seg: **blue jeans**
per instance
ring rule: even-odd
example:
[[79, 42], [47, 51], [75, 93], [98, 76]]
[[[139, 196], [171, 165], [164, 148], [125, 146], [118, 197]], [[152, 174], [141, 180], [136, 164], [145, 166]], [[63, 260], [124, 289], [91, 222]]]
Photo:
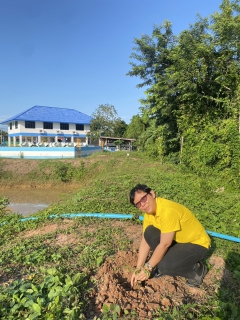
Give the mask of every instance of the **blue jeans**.
[[[164, 275], [175, 276], [180, 276], [184, 277], [188, 279], [194, 279], [199, 261], [202, 260], [208, 251], [208, 249], [200, 245], [189, 243], [178, 243], [174, 240], [171, 245], [168, 249], [164, 256], [157, 266], [160, 273]], [[144, 237], [146, 241], [150, 247], [153, 252], [157, 246], [158, 246], [161, 240], [161, 231], [150, 224], [146, 229], [144, 233]]]

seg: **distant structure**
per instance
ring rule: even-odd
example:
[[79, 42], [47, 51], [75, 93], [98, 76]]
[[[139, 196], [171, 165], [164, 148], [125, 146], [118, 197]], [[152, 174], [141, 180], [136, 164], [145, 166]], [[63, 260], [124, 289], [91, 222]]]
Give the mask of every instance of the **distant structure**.
[[100, 136], [99, 141], [99, 146], [101, 146], [104, 150], [109, 151], [117, 151], [121, 150], [132, 151], [133, 147], [133, 142], [137, 140], [136, 139], [124, 138], [114, 137], [110, 137]]
[[88, 145], [88, 140], [87, 133], [89, 132], [90, 128], [91, 117], [76, 110], [72, 109], [41, 106], [35, 106], [14, 116], [2, 122], [1, 124], [8, 124], [8, 146], [21, 146], [22, 144], [29, 143], [36, 145], [42, 143], [56, 143], [60, 142], [65, 143], [72, 143], [81, 142], [82, 145]]

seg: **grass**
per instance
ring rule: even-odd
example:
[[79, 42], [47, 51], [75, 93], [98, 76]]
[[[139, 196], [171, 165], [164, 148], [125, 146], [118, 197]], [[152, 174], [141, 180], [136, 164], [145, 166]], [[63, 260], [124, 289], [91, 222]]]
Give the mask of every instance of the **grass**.
[[[71, 195], [60, 203], [54, 204], [45, 210], [38, 213], [39, 219], [22, 223], [17, 215], [4, 215], [4, 200], [0, 205], [1, 210], [0, 223], [8, 221], [0, 226], [0, 244], [1, 248], [0, 263], [0, 274], [2, 281], [12, 279], [9, 285], [0, 287], [0, 319], [84, 319], [84, 314], [88, 301], [89, 291], [91, 287], [91, 277], [98, 269], [106, 257], [111, 255], [120, 250], [126, 250], [131, 247], [129, 241], [124, 235], [124, 228], [113, 225], [112, 221], [103, 219], [83, 218], [75, 219], [70, 222], [61, 218], [48, 221], [48, 215], [55, 214], [82, 212], [125, 213], [139, 215], [139, 211], [130, 205], [128, 199], [129, 190], [138, 182], [147, 184], [156, 191], [157, 195], [179, 202], [190, 208], [204, 225], [206, 229], [234, 236], [240, 237], [240, 193], [218, 177], [209, 176], [204, 179], [193, 174], [179, 167], [169, 164], [160, 165], [157, 161], [150, 160], [137, 153], [131, 153], [128, 158], [125, 152], [110, 153], [94, 155], [80, 162], [76, 170], [66, 167], [65, 162], [59, 161], [45, 162], [39, 160], [39, 166], [27, 179], [40, 179], [39, 183], [45, 180], [47, 174], [62, 183], [68, 183], [73, 180], [79, 180], [81, 187], [77, 193]], [[195, 319], [238, 319], [239, 305], [239, 299], [235, 292], [227, 292], [221, 288], [221, 292], [215, 293], [210, 298], [208, 307], [201, 306], [197, 313], [191, 317]], [[239, 244], [214, 238], [213, 243], [214, 252], [224, 257], [228, 268], [233, 272], [236, 282], [240, 284], [240, 255]], [[183, 308], [156, 315], [155, 319], [190, 319], [191, 310], [197, 307], [192, 305], [187, 305]], [[103, 310], [102, 319], [114, 319], [118, 318], [116, 306], [112, 306], [109, 310], [106, 306]], [[61, 234], [72, 240], [72, 245], [57, 245], [56, 241]], [[34, 235], [34, 230], [42, 230], [55, 224], [55, 229], [46, 233], [39, 232]], [[219, 188], [224, 188], [224, 192], [217, 192]], [[129, 319], [137, 319], [133, 314]], [[65, 172], [58, 175], [59, 170]], [[126, 314], [123, 319], [128, 319]]]

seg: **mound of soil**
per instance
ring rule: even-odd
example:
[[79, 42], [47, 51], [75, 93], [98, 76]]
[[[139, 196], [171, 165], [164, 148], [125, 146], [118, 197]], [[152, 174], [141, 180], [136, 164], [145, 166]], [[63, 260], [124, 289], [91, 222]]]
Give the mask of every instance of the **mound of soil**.
[[137, 252], [130, 251], [126, 252], [119, 251], [114, 257], [108, 257], [93, 279], [97, 283], [91, 293], [90, 300], [91, 298], [90, 306], [87, 312], [87, 319], [92, 319], [96, 316], [99, 316], [102, 312], [104, 304], [110, 307], [111, 303], [120, 307], [120, 314], [124, 314], [125, 309], [130, 313], [133, 311], [138, 314], [138, 319], [151, 319], [158, 309], [166, 310], [170, 307], [179, 306], [190, 303], [204, 304], [211, 295], [219, 289], [220, 286], [229, 281], [232, 276], [230, 272], [226, 270], [224, 261], [221, 257], [212, 256], [209, 262], [211, 267], [200, 288], [192, 288], [186, 285], [185, 278], [177, 277], [164, 276], [160, 278], [153, 278], [141, 283], [132, 289], [130, 283], [131, 276], [136, 265], [137, 257]]

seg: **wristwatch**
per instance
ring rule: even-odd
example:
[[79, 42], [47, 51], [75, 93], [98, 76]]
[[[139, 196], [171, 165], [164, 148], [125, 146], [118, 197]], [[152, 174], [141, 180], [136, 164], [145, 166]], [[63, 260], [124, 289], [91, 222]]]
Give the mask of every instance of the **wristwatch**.
[[146, 261], [145, 265], [151, 272], [153, 268], [148, 261], [147, 263]]

